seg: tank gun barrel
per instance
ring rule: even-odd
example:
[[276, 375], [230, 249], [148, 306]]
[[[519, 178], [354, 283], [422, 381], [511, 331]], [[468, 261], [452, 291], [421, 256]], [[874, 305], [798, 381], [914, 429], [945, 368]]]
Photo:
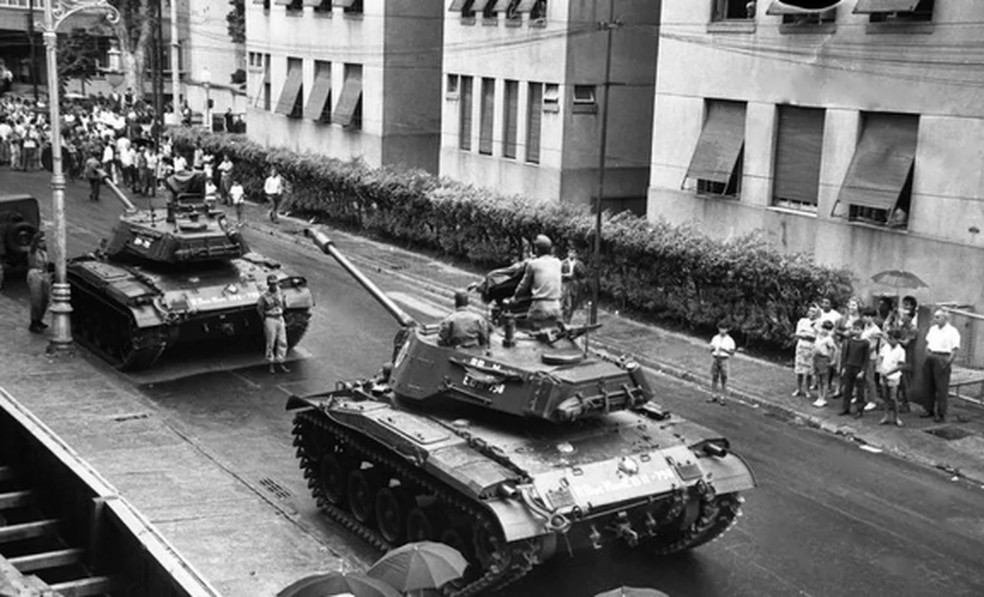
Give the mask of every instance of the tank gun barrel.
[[137, 211], [137, 207], [134, 204], [124, 193], [111, 179], [108, 174], [104, 174], [101, 179], [123, 205], [126, 212], [132, 212]]
[[368, 278], [335, 247], [334, 241], [321, 231], [308, 227], [305, 231], [305, 235], [312, 239], [319, 249], [332, 257], [353, 277], [404, 327], [415, 325], [416, 321], [402, 309], [373, 282]]

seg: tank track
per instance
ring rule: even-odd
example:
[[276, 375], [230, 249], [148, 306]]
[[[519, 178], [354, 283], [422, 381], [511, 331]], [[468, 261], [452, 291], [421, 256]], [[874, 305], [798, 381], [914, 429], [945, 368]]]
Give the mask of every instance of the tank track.
[[166, 330], [162, 327], [138, 329], [130, 313], [106, 301], [86, 285], [69, 277], [73, 312], [72, 327], [74, 340], [108, 362], [114, 367], [121, 370], [136, 370], [150, 367], [160, 356], [167, 345]]
[[654, 548], [656, 555], [666, 555], [691, 550], [714, 540], [721, 536], [733, 526], [741, 515], [740, 509], [744, 500], [736, 493], [720, 495], [714, 495], [712, 491], [707, 491], [702, 494], [696, 519], [689, 526], [678, 533], [667, 537], [659, 536], [646, 543]]
[[[346, 509], [332, 504], [324, 497], [320, 484], [319, 458], [323, 455], [331, 452], [337, 447], [356, 452], [360, 459], [389, 470], [395, 476], [436, 496], [442, 505], [471, 520], [475, 520], [494, 535], [494, 543], [499, 549], [488, 558], [494, 563], [482, 571], [480, 576], [464, 584], [450, 583], [441, 589], [445, 597], [471, 597], [487, 591], [500, 589], [527, 574], [537, 562], [534, 546], [524, 542], [508, 546], [497, 523], [484, 507], [424, 473], [401, 458], [385, 453], [381, 446], [335, 423], [329, 418], [312, 409], [296, 414], [293, 428], [294, 442], [300, 463], [313, 495], [322, 511], [382, 552], [397, 546], [388, 541], [376, 530], [360, 522]], [[314, 450], [321, 454], [308, 453], [311, 445], [317, 445]], [[317, 433], [318, 437], [305, 438], [310, 433]], [[480, 566], [475, 560], [469, 560], [473, 566]]]

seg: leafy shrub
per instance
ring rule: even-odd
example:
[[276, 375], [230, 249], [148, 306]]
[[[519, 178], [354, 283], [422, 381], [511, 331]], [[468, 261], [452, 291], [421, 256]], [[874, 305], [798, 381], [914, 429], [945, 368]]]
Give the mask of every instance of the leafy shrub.
[[[290, 209], [318, 215], [336, 223], [461, 258], [483, 266], [500, 266], [517, 253], [523, 241], [543, 232], [552, 238], [560, 249], [573, 245], [587, 254], [594, 241], [595, 217], [584, 206], [537, 202], [520, 196], [506, 196], [419, 171], [401, 171], [388, 168], [371, 169], [360, 161], [347, 162], [319, 155], [264, 147], [240, 136], [208, 133], [197, 129], [177, 129], [174, 134], [176, 148], [188, 152], [197, 142], [214, 154], [228, 154], [235, 163], [234, 173], [257, 200], [269, 167], [274, 165], [290, 183]], [[841, 305], [852, 292], [850, 271], [817, 266], [807, 254], [783, 254], [770, 245], [761, 234], [752, 234], [730, 241], [715, 241], [691, 226], [676, 226], [663, 222], [650, 222], [627, 213], [604, 213], [600, 285], [602, 297], [620, 306], [707, 333], [726, 317], [735, 333], [748, 344], [777, 348], [791, 345], [795, 324], [807, 303], [828, 295]]]

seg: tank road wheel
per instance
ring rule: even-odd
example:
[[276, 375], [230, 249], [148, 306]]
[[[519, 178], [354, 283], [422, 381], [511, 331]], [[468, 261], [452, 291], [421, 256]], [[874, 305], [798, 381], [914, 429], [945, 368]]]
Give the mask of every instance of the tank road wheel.
[[497, 565], [502, 556], [502, 543], [501, 539], [489, 525], [488, 521], [477, 521], [472, 527], [472, 546], [475, 559], [479, 564], [482, 569], [488, 569], [495, 565]]
[[411, 542], [422, 541], [434, 541], [438, 538], [441, 527], [433, 508], [414, 507], [407, 516], [407, 540]]
[[349, 471], [339, 453], [327, 453], [320, 459], [318, 479], [322, 497], [331, 505], [341, 507], [345, 505], [347, 494], [347, 480]]
[[473, 553], [471, 533], [466, 529], [455, 526], [447, 526], [441, 533], [438, 541], [458, 550], [468, 561], [474, 561], [475, 558]]
[[374, 522], [375, 510], [375, 496], [381, 485], [378, 473], [371, 468], [354, 470], [348, 474], [347, 489], [347, 498], [350, 510], [354, 518], [359, 522], [365, 525], [370, 525]]
[[712, 499], [700, 500], [700, 508], [696, 518], [690, 526], [682, 530], [658, 535], [648, 543], [654, 546], [657, 554], [664, 555], [693, 549], [711, 541], [721, 535], [733, 525], [740, 513], [741, 498], [735, 493], [716, 496]]
[[402, 487], [388, 487], [382, 489], [376, 494], [375, 503], [375, 515], [377, 528], [385, 540], [392, 544], [398, 545], [403, 543], [405, 534], [407, 513], [413, 503], [410, 497]]

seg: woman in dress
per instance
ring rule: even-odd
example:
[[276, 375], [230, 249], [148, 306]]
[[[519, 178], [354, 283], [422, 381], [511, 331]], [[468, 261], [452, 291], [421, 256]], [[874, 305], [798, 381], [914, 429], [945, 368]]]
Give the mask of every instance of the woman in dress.
[[812, 375], [814, 367], [814, 343], [816, 339], [816, 331], [815, 322], [819, 318], [820, 310], [819, 305], [811, 304], [807, 310], [806, 316], [801, 318], [797, 323], [793, 338], [797, 339], [795, 350], [794, 371], [797, 378], [797, 389], [791, 394], [795, 397], [803, 397], [808, 395], [806, 391], [812, 384]]

